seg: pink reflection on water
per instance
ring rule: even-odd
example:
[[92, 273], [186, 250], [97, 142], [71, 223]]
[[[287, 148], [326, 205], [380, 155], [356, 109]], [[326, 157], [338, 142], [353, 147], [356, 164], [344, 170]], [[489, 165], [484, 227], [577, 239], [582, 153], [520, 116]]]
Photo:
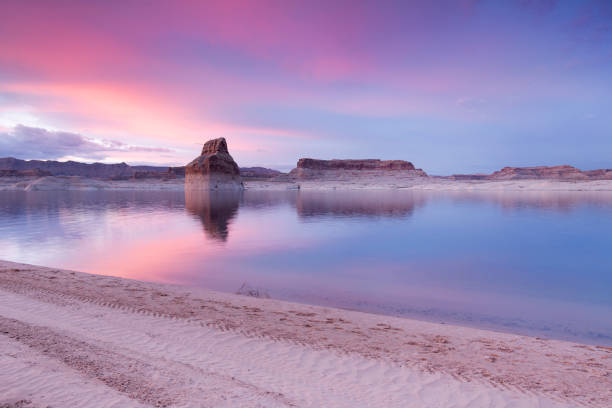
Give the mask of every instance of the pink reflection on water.
[[337, 193], [307, 192], [278, 193], [248, 191], [236, 196], [185, 196], [176, 193], [30, 194], [1, 202], [7, 234], [0, 237], [0, 258], [148, 281], [171, 283], [235, 292], [243, 283], [265, 289], [274, 298], [375, 312], [525, 332], [534, 328], [577, 337], [611, 333], [605, 287], [610, 281], [606, 268], [610, 264], [603, 243], [611, 225], [612, 196], [585, 194], [516, 194], [373, 192]]

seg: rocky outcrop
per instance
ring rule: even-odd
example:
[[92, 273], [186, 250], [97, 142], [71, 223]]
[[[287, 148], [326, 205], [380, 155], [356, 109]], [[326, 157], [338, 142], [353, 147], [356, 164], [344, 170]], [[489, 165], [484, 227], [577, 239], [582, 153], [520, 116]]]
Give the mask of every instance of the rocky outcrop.
[[342, 160], [338, 159], [328, 160], [322, 160], [307, 158], [303, 158], [298, 161], [296, 168], [289, 173], [289, 178], [300, 180], [305, 180], [321, 178], [349, 178], [362, 176], [401, 173], [405, 176], [420, 177], [428, 176], [422, 169], [416, 169], [414, 165], [410, 162], [401, 160], [382, 160], [374, 159], [352, 160]]
[[595, 170], [583, 171], [581, 172], [586, 175], [589, 179], [596, 180], [612, 180], [612, 169], [599, 169]]
[[240, 167], [240, 174], [243, 179], [268, 179], [282, 175], [283, 173], [279, 171], [262, 167]]
[[[125, 163], [114, 164], [96, 163], [91, 164], [72, 161], [63, 162], [57, 161], [27, 160], [9, 157], [0, 159], [0, 177], [10, 177], [14, 176], [31, 177], [56, 176], [77, 176], [91, 178], [111, 180], [150, 179], [179, 179], [185, 177], [185, 166], [171, 167], [137, 165], [131, 166]], [[248, 167], [239, 169], [241, 177], [251, 179], [268, 179], [282, 175], [279, 171], [262, 167]]]
[[112, 164], [94, 163], [90, 164], [71, 161], [64, 162], [35, 160], [22, 160], [14, 158], [2, 158], [0, 161], [0, 169], [9, 170], [38, 170], [50, 173], [51, 175], [62, 176], [77, 176], [93, 178], [108, 178], [123, 177], [128, 178], [132, 176], [133, 171], [127, 163]]
[[[133, 178], [140, 179], [146, 178], [165, 179], [184, 177], [184, 167], [133, 166], [123, 163], [114, 164], [96, 163], [91, 164], [72, 161], [60, 162], [61, 161], [25, 160], [9, 157], [5, 158], [0, 158], [0, 171], [33, 172], [30, 174], [23, 173], [24, 176], [34, 176], [39, 177], [52, 175], [53, 176], [75, 176], [100, 179], [115, 180], [128, 180]], [[0, 176], [6, 176], [10, 173], [0, 173]]]
[[522, 180], [531, 179], [554, 180], [568, 181], [595, 180], [612, 180], [612, 169], [604, 169], [584, 171], [569, 165], [561, 165], [559, 166], [514, 167], [507, 167], [488, 175], [479, 174], [469, 175], [455, 175], [448, 177], [454, 180]]
[[40, 177], [51, 176], [52, 174], [47, 171], [43, 171], [39, 169], [27, 170], [4, 170], [0, 169], [0, 177]]
[[131, 178], [134, 179], [155, 179], [168, 180], [180, 178], [184, 178], [184, 167], [169, 167], [165, 170], [135, 170]]
[[505, 167], [487, 177], [488, 179], [497, 180], [539, 179], [556, 179], [573, 180], [586, 179], [589, 177], [578, 169], [574, 167], [566, 165], [561, 166], [554, 166], [550, 167], [546, 166], [528, 167]]
[[384, 161], [376, 159], [352, 160], [341, 160], [337, 159], [327, 160], [322, 160], [307, 158], [298, 159], [297, 168], [299, 169], [326, 170], [407, 170], [415, 170], [414, 166], [411, 162], [400, 160], [388, 160]]
[[189, 189], [204, 190], [237, 190], [242, 189], [242, 184], [239, 167], [229, 153], [225, 138], [218, 138], [206, 142], [203, 147], [201, 155], [188, 164], [185, 169], [185, 187]]
[[131, 166], [133, 173], [131, 177], [133, 179], [157, 179], [168, 180], [180, 178], [185, 178], [185, 166], [177, 167], [167, 167], [145, 166]]
[[488, 176], [489, 175], [483, 174], [455, 174], [447, 177], [445, 176], [438, 176], [443, 179], [446, 178], [453, 180], [465, 181], [478, 180], [486, 180]]

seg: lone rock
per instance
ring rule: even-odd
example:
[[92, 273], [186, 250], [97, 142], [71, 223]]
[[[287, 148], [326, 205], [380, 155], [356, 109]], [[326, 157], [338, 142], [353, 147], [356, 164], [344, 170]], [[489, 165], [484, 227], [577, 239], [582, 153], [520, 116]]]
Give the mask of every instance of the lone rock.
[[225, 138], [217, 138], [206, 142], [203, 147], [201, 155], [188, 164], [185, 169], [185, 185], [186, 189], [206, 190], [237, 190], [242, 189], [242, 184], [239, 167], [229, 153]]

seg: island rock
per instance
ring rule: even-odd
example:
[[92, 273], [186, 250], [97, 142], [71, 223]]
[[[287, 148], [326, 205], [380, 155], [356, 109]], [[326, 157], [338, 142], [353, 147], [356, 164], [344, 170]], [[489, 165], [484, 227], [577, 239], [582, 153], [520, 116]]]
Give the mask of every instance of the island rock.
[[238, 165], [233, 159], [229, 153], [225, 138], [218, 138], [206, 142], [203, 147], [201, 155], [188, 164], [185, 168], [185, 187], [189, 189], [204, 190], [239, 190], [243, 188]]

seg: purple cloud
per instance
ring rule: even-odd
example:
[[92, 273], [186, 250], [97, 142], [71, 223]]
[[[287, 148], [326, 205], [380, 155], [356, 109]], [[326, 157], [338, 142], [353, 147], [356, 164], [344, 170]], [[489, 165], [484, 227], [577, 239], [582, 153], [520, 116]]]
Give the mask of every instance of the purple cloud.
[[100, 160], [108, 157], [110, 152], [172, 152], [171, 149], [131, 145], [117, 140], [97, 140], [75, 133], [60, 131], [51, 131], [41, 128], [30, 127], [22, 125], [17, 125], [12, 130], [5, 132], [0, 132], [0, 157], [9, 156], [26, 159], [57, 159], [68, 156], [74, 156], [94, 160]]

